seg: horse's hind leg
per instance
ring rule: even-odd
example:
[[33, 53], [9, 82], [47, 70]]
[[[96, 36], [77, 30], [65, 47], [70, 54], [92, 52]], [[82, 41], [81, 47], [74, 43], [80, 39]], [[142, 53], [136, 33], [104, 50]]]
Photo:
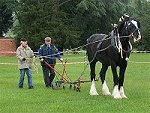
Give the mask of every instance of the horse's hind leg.
[[95, 77], [96, 77], [95, 70], [96, 62], [98, 62], [94, 60], [94, 62], [93, 60], [90, 64], [90, 68], [91, 72], [90, 71], [91, 81], [96, 80]]
[[100, 72], [100, 76], [102, 83], [102, 85], [105, 81], [106, 72], [108, 68], [108, 66], [103, 64], [102, 63], [102, 67]]
[[103, 94], [107, 96], [107, 95], [111, 95], [111, 94], [105, 80], [106, 72], [108, 68], [108, 66], [103, 64], [102, 63], [102, 67], [100, 72], [100, 76], [102, 83], [102, 90]]
[[90, 72], [91, 76], [91, 82], [92, 80], [90, 91], [90, 95], [98, 95], [95, 85], [95, 76], [96, 78], [95, 69], [96, 64], [97, 60], [96, 62], [95, 60], [90, 63], [91, 74]]

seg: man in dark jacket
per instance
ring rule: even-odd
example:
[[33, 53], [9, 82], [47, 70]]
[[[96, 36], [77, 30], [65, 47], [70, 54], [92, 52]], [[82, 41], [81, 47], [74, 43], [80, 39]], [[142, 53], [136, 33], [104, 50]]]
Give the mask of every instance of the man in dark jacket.
[[51, 39], [50, 37], [46, 37], [45, 39], [45, 43], [40, 47], [38, 51], [40, 60], [41, 62], [43, 72], [43, 76], [46, 87], [51, 87], [51, 84], [55, 76], [55, 74], [54, 70], [50, 68], [50, 67], [45, 64], [45, 62], [46, 62], [52, 66], [54, 69], [54, 67], [56, 63], [56, 56], [60, 61], [64, 61], [63, 60], [60, 55], [60, 53], [59, 53], [57, 48], [51, 43]]

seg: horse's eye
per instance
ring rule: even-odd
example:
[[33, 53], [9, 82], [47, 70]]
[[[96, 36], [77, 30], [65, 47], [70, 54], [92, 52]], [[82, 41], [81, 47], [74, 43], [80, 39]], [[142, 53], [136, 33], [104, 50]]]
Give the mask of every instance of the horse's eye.
[[130, 25], [129, 27], [129, 31], [130, 30], [134, 29], [134, 26]]

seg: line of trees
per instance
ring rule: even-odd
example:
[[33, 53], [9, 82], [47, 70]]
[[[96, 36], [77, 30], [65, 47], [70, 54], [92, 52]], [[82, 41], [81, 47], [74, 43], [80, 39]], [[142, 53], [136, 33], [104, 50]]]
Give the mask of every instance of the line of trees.
[[8, 4], [8, 2], [4, 0], [0, 0], [0, 37], [6, 36], [5, 35], [5, 33], [12, 27], [13, 21], [12, 13], [13, 13], [11, 9], [9, 8], [7, 2]]
[[[0, 12], [2, 12], [0, 15], [0, 34], [2, 37], [2, 33], [6, 33], [10, 27], [11, 27], [15, 35], [15, 39], [18, 40], [23, 37], [27, 38], [31, 47], [36, 51], [43, 42], [44, 36], [48, 36], [52, 37], [54, 43], [60, 48], [72, 48], [77, 47], [86, 43], [86, 39], [93, 33], [104, 33], [108, 34], [112, 29], [111, 24], [113, 23], [117, 23], [119, 18], [122, 14], [127, 13], [136, 17], [141, 23], [141, 30], [143, 37], [142, 42], [133, 45], [139, 50], [150, 50], [150, 29], [149, 27], [150, 23], [149, 18], [150, 20], [150, 1], [148, 0], [90, 0], [0, 0], [4, 2], [0, 6]], [[2, 27], [2, 23], [5, 27], [4, 22], [2, 18], [6, 18], [10, 23], [5, 28]], [[8, 13], [8, 16], [3, 15]], [[6, 7], [3, 7], [5, 3]], [[11, 23], [12, 21], [15, 23]]]

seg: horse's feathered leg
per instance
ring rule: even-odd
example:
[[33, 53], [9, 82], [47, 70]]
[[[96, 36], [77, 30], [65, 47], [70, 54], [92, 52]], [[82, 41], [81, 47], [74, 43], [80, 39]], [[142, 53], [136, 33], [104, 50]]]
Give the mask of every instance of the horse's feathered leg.
[[90, 95], [94, 96], [95, 95], [99, 95], [97, 92], [95, 85], [95, 81], [94, 80], [91, 82]]
[[108, 68], [108, 66], [103, 64], [102, 63], [102, 67], [100, 72], [100, 76], [102, 83], [102, 90], [103, 94], [107, 96], [107, 95], [111, 95], [111, 94], [105, 80], [106, 72]]
[[90, 95], [98, 95], [95, 85], [95, 76], [96, 78], [95, 70], [95, 66], [97, 61], [93, 60], [90, 64], [91, 74], [91, 79], [92, 83], [91, 81]]
[[108, 66], [103, 64], [102, 63], [102, 67], [100, 72], [100, 76], [102, 83], [103, 84], [105, 80], [106, 72], [108, 68]]
[[119, 79], [119, 89], [122, 85], [123, 87], [124, 77], [125, 72], [127, 65], [127, 61], [124, 61], [122, 64], [124, 65], [120, 66]]
[[119, 79], [119, 86], [120, 94], [122, 98], [127, 98], [126, 94], [125, 96], [123, 85], [124, 81], [124, 76], [127, 65], [127, 61], [126, 60], [120, 68], [120, 71], [119, 76], [120, 74]]
[[117, 67], [115, 66], [111, 66], [111, 68], [113, 75], [114, 86], [118, 85], [119, 81], [118, 75], [117, 72]]
[[127, 98], [127, 96], [125, 95], [123, 86], [121, 86], [120, 89], [120, 94], [122, 98]]
[[95, 68], [97, 60], [96, 62], [95, 60], [91, 62], [90, 65], [91, 72], [90, 73], [91, 77], [91, 81], [95, 80], [96, 75], [95, 72]]
[[106, 81], [104, 81], [104, 83], [102, 85], [102, 89], [103, 95], [107, 96], [111, 95], [111, 94], [108, 87], [106, 83]]
[[117, 67], [115, 66], [111, 66], [112, 71], [113, 75], [114, 84], [114, 88], [112, 94], [112, 96], [116, 99], [121, 99], [122, 98], [120, 94], [118, 84], [118, 80]]

